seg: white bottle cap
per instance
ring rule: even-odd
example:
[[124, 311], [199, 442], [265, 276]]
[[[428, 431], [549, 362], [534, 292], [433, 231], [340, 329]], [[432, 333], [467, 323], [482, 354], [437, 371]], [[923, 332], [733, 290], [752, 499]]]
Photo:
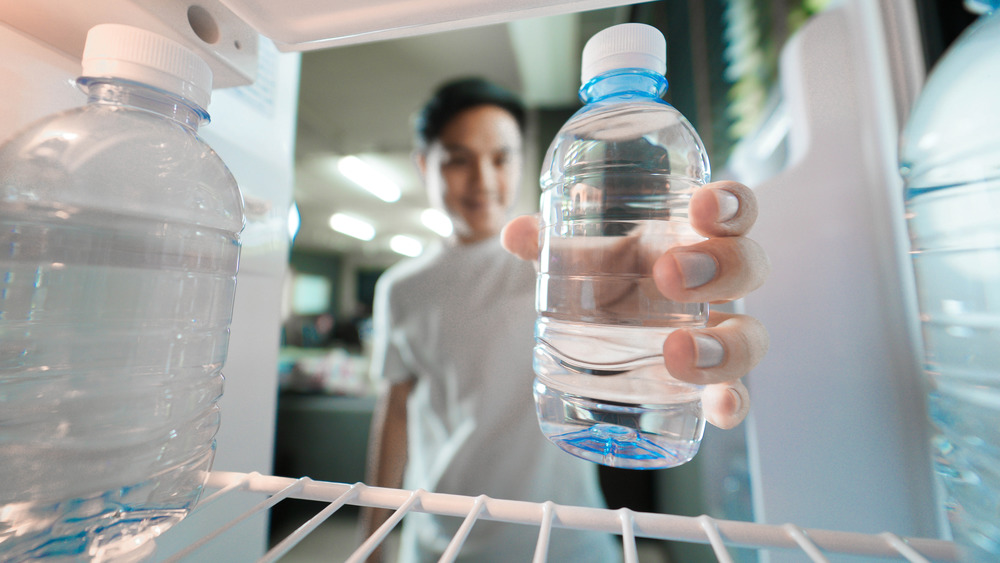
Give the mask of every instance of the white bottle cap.
[[211, 97], [212, 71], [206, 62], [193, 52], [179, 43], [143, 29], [117, 24], [100, 24], [89, 30], [82, 58], [82, 77], [118, 78], [139, 82], [180, 96], [196, 104], [203, 110], [207, 108]]
[[585, 84], [598, 75], [617, 69], [634, 68], [642, 68], [664, 75], [666, 71], [666, 43], [663, 34], [656, 28], [645, 24], [627, 23], [610, 27], [597, 33], [586, 43], [582, 53], [581, 76], [581, 83]]

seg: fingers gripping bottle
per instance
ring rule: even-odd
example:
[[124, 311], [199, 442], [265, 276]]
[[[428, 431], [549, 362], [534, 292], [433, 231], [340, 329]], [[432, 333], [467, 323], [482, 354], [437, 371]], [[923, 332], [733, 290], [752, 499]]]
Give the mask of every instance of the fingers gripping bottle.
[[242, 197], [226, 165], [195, 133], [205, 121], [213, 77], [207, 64], [181, 45], [137, 28], [104, 24], [89, 31], [79, 85], [89, 98], [86, 105], [40, 120], [0, 146], [0, 543], [0, 560], [130, 560], [140, 558], [154, 547], [150, 539], [185, 516], [198, 497], [213, 459], [223, 378], [220, 372], [227, 350], [243, 219]]
[[692, 191], [709, 180], [710, 170], [704, 146], [688, 120], [660, 98], [667, 89], [664, 36], [655, 28], [642, 24], [624, 24], [603, 30], [590, 39], [583, 51], [580, 97], [585, 104], [562, 128], [548, 149], [542, 170], [540, 265], [536, 290], [537, 323], [534, 356], [536, 409], [543, 434], [564, 450], [586, 460], [622, 468], [664, 468], [686, 463], [697, 453], [704, 429], [700, 387], [674, 379], [665, 369], [661, 349], [666, 336], [675, 328], [704, 326], [709, 311], [706, 303], [684, 304], [665, 299], [655, 287], [651, 272], [654, 260], [670, 247], [695, 243], [703, 239], [688, 224], [688, 204]]

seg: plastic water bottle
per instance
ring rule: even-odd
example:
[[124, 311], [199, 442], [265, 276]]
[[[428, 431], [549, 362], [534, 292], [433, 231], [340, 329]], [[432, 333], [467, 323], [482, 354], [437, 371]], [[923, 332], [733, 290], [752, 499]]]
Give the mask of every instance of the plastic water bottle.
[[195, 133], [205, 121], [213, 77], [207, 64], [181, 45], [143, 30], [119, 25], [100, 25], [88, 33], [79, 85], [88, 96], [87, 105], [40, 120], [0, 147], [0, 560], [17, 562], [42, 558], [134, 560], [154, 549], [151, 539], [185, 516], [198, 497], [213, 459], [223, 381], [220, 370], [226, 357], [243, 220], [242, 199], [232, 175], [217, 155]]
[[904, 130], [901, 146], [901, 171], [905, 179], [907, 216], [922, 328], [924, 369], [929, 390], [928, 404], [934, 432], [932, 438], [936, 471], [947, 492], [946, 509], [956, 541], [967, 547], [968, 561], [1000, 561], [1000, 102], [1000, 14], [983, 15], [960, 37], [933, 70]]
[[596, 463], [625, 468], [664, 468], [686, 463], [697, 453], [704, 430], [700, 387], [671, 378], [664, 365], [661, 348], [668, 333], [678, 327], [702, 327], [707, 319], [707, 303], [683, 304], [665, 299], [655, 287], [651, 272], [653, 261], [671, 246], [691, 244], [703, 239], [689, 226], [688, 205], [692, 192], [710, 179], [710, 167], [703, 144], [690, 123], [674, 108], [661, 99], [667, 88], [664, 36], [655, 28], [642, 24], [623, 24], [606, 29], [593, 36], [583, 49], [580, 97], [585, 104], [561, 129], [548, 150], [542, 169], [540, 264], [536, 292], [537, 309], [534, 394], [542, 434], [566, 451]]

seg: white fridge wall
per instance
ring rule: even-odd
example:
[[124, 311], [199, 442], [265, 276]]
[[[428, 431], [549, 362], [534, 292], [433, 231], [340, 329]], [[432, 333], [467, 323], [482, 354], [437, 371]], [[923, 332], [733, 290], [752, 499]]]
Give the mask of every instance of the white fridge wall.
[[[855, 0], [815, 17], [788, 43], [781, 61], [782, 89], [789, 120], [789, 168], [756, 187], [762, 213], [752, 234], [767, 250], [774, 268], [766, 285], [745, 299], [747, 312], [763, 320], [771, 334], [771, 350], [748, 380], [753, 404], [748, 426], [755, 512], [758, 521], [873, 533], [887, 530], [902, 535], [937, 536], [936, 519], [920, 374], [912, 343], [911, 286], [906, 266], [901, 183], [895, 168], [898, 129], [923, 76], [913, 76], [920, 45], [905, 30], [916, 22], [911, 3]], [[792, 561], [801, 556], [774, 552], [767, 561]]]
[[0, 83], [5, 84], [0, 94], [0, 139], [7, 139], [30, 123], [51, 113], [85, 103], [86, 97], [75, 85], [75, 80], [80, 68], [79, 60], [75, 61], [63, 53], [47, 46], [0, 22]]

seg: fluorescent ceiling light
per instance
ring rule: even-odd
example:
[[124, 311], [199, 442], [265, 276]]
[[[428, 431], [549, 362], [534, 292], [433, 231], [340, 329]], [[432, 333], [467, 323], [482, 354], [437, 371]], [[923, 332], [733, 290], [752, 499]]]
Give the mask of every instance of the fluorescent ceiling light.
[[365, 241], [369, 241], [373, 239], [375, 235], [375, 228], [369, 223], [361, 219], [341, 213], [336, 213], [330, 217], [329, 224], [332, 229], [343, 234]]
[[405, 235], [395, 235], [390, 241], [390, 248], [395, 252], [399, 254], [411, 257], [418, 256], [423, 250], [423, 246], [420, 241], [412, 237]]
[[437, 209], [430, 208], [423, 211], [421, 215], [421, 221], [426, 227], [443, 237], [447, 237], [451, 235], [453, 231], [453, 226], [449, 217], [445, 214]]
[[355, 156], [346, 156], [338, 160], [338, 170], [346, 177], [385, 202], [394, 202], [400, 200], [401, 190], [396, 184], [361, 159]]

